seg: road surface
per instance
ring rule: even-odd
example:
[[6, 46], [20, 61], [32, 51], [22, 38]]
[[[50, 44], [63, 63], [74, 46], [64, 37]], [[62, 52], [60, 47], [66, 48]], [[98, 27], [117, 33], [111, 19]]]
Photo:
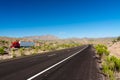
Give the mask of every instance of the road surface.
[[98, 75], [98, 71], [96, 63], [96, 61], [93, 56], [94, 56], [94, 53], [92, 49], [92, 46], [84, 45], [86, 46], [83, 46], [67, 49], [50, 52], [49, 52], [45, 54], [41, 54], [30, 56], [24, 57], [24, 58], [9, 60], [11, 61], [6, 61], [0, 62], [0, 80], [98, 80], [99, 76]]

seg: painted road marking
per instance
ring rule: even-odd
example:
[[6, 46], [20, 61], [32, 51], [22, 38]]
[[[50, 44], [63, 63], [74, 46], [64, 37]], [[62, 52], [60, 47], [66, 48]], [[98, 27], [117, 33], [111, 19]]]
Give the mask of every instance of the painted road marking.
[[85, 47], [79, 51], [66, 58], [55, 64], [40, 72], [29, 78], [26, 80], [31, 80], [37, 77], [38, 76], [39, 76], [49, 70], [53, 68], [67, 60], [71, 58], [84, 50], [89, 46], [87, 46]]
[[48, 57], [55, 56], [57, 54], [50, 54], [52, 55], [48, 55]]

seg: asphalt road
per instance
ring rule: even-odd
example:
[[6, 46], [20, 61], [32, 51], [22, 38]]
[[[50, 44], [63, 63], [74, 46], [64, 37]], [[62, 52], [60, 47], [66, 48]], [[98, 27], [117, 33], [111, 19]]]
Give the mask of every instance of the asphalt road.
[[94, 54], [94, 53], [91, 46], [80, 46], [82, 47], [78, 47], [67, 49], [51, 52], [49, 52], [45, 54], [39, 54], [37, 55], [29, 56], [22, 58], [18, 59], [14, 59], [9, 61], [0, 62], [0, 80], [98, 80], [98, 70], [97, 68], [95, 59], [93, 58]]

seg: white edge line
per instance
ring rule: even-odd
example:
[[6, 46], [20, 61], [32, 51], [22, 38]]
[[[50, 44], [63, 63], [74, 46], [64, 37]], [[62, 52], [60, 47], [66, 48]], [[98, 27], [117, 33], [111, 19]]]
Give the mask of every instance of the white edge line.
[[81, 52], [89, 46], [87, 46], [85, 47], [79, 51], [72, 55], [66, 58], [55, 64], [40, 72], [29, 78], [26, 80], [31, 80], [40, 75], [53, 68], [67, 60], [71, 58]]

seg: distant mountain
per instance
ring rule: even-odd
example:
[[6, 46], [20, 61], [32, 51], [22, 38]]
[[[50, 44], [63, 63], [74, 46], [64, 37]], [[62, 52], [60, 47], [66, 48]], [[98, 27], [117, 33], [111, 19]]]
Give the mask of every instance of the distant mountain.
[[22, 38], [26, 39], [39, 40], [58, 40], [59, 38], [55, 36], [51, 35], [44, 35], [42, 36], [34, 36], [24, 37]]

